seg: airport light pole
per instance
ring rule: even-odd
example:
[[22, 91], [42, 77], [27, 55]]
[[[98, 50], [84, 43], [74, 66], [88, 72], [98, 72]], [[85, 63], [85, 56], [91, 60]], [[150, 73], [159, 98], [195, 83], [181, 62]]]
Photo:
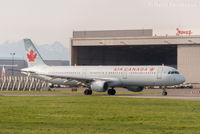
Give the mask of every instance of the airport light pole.
[[14, 74], [13, 69], [14, 61], [14, 57], [15, 53], [10, 53], [10, 54], [12, 57], [12, 77]]

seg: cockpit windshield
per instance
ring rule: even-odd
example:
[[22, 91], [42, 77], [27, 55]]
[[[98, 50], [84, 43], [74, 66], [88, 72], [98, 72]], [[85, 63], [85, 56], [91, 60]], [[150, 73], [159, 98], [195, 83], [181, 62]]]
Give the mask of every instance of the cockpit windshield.
[[179, 72], [177, 71], [169, 71], [168, 74], [179, 74]]

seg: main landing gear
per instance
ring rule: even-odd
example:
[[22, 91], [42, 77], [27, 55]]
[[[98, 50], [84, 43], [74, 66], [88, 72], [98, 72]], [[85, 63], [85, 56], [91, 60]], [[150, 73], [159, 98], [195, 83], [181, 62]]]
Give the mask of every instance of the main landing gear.
[[90, 89], [85, 89], [84, 94], [87, 95], [92, 95], [92, 90]]
[[[111, 88], [113, 89], [109, 89], [108, 91], [108, 95], [115, 95], [116, 92], [115, 89]], [[92, 95], [92, 90], [90, 89], [85, 89], [84, 94], [87, 95]]]
[[115, 89], [113, 88], [108, 90], [108, 95], [115, 95], [116, 93]]
[[167, 96], [167, 92], [164, 86], [162, 89], [163, 90], [162, 94], [163, 96]]
[[53, 88], [55, 87], [54, 84], [52, 84], [48, 87]]
[[[110, 89], [106, 92], [108, 92], [108, 95], [115, 95], [116, 93], [115, 89], [113, 88], [111, 89]], [[92, 90], [90, 89], [85, 89], [84, 94], [87, 95], [92, 95]]]

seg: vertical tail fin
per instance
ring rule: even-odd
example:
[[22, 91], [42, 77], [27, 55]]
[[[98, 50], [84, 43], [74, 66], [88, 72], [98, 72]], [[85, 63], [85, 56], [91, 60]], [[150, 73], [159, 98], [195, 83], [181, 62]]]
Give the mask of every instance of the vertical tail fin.
[[45, 65], [46, 65], [43, 60], [36, 48], [30, 39], [24, 39], [24, 43], [27, 59], [28, 67], [38, 66]]

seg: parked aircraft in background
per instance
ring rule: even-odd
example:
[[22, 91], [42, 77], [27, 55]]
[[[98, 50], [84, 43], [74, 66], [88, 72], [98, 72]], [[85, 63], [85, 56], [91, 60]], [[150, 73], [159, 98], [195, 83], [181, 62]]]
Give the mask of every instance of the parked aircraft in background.
[[42, 58], [30, 39], [24, 39], [24, 43], [27, 57], [28, 67], [20, 71], [26, 74], [37, 78], [42, 79], [51, 83], [57, 84], [74, 86], [81, 85], [87, 88], [84, 90], [85, 95], [91, 95], [92, 91], [103, 92], [107, 91], [109, 95], [115, 95], [116, 92], [114, 88], [117, 87], [122, 87], [134, 92], [139, 92], [143, 90], [145, 86], [163, 86], [163, 95], [167, 95], [165, 88], [167, 86], [177, 85], [183, 83], [185, 80], [184, 76], [181, 74], [174, 68], [167, 66], [49, 66], [45, 64]]
[[2, 73], [1, 77], [5, 77], [5, 69], [4, 64], [2, 68]]
[[[16, 67], [19, 65], [0, 65], [0, 68], [2, 66], [1, 77], [5, 77], [6, 74], [5, 67], [13, 67], [11, 68]], [[13, 71], [13, 69], [9, 69], [12, 71]]]

